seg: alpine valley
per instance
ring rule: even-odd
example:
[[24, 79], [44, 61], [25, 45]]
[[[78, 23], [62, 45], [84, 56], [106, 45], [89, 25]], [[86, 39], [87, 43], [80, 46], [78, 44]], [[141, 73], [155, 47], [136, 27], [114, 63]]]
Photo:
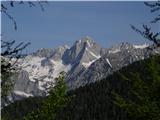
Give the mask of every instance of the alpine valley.
[[160, 53], [160, 49], [156, 49], [152, 51], [148, 50], [148, 44], [138, 45], [133, 45], [127, 42], [120, 43], [110, 48], [103, 48], [98, 44], [91, 38], [87, 36], [77, 41], [70, 47], [66, 45], [62, 46], [52, 49], [47, 49], [43, 48], [38, 50], [32, 54], [27, 55], [23, 58], [19, 59], [18, 66], [22, 69], [18, 76], [18, 80], [16, 80], [13, 92], [12, 92], [10, 97], [13, 101], [22, 99], [31, 96], [46, 96], [50, 88], [54, 86], [55, 82], [55, 78], [58, 77], [59, 73], [63, 71], [66, 73], [66, 81], [69, 89], [74, 89], [87, 84], [92, 83], [107, 77], [115, 71], [136, 61], [148, 58], [148, 57], [157, 53]]

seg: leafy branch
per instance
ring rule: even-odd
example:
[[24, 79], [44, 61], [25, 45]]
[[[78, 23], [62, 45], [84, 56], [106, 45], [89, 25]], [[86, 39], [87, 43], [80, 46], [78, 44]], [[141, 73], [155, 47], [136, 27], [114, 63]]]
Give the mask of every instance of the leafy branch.
[[[144, 2], [145, 5], [151, 8], [151, 11], [150, 9], [151, 13], [156, 12], [160, 10], [160, 1], [156, 1], [158, 2], [152, 3]], [[151, 23], [155, 23], [159, 21], [160, 19], [160, 14], [158, 14], [151, 22]]]
[[[160, 32], [158, 32], [154, 33], [148, 25], [144, 25], [143, 23], [143, 30], [141, 30], [137, 28], [133, 25], [131, 25], [131, 28], [145, 38], [154, 43], [153, 44], [151, 47], [153, 48], [147, 47], [152, 50], [158, 47], [160, 47]], [[155, 12], [159, 12], [160, 10], [160, 1], [156, 1], [158, 2], [151, 3], [145, 2], [143, 3], [151, 9], [150, 11], [151, 13]], [[151, 21], [151, 23], [155, 23], [159, 22], [160, 18], [160, 14], [159, 14], [154, 18], [155, 19]]]

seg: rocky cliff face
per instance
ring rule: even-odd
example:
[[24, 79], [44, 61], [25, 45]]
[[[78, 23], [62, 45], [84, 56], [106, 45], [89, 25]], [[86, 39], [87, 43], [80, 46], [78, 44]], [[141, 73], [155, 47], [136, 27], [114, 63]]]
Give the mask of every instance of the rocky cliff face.
[[125, 66], [126, 66], [136, 61], [137, 61], [148, 58], [150, 55], [159, 54], [160, 54], [160, 48], [153, 50], [154, 51], [148, 50], [147, 45], [133, 45], [124, 42], [118, 45], [116, 45], [109, 49], [106, 49], [106, 53], [96, 60], [86, 69], [76, 76], [72, 78], [70, 78], [68, 77], [69, 82], [68, 83], [71, 89], [73, 89], [99, 80], [104, 78], [113, 73], [113, 72], [118, 70]]
[[132, 45], [126, 42], [120, 43], [122, 44], [115, 45], [111, 48], [106, 49], [102, 48], [89, 37], [85, 37], [73, 43], [73, 46], [69, 47], [65, 45], [54, 49], [47, 49], [43, 48], [30, 55], [29, 55], [22, 59], [18, 61], [18, 64], [22, 69], [16, 82], [15, 87], [13, 93], [14, 99], [22, 99], [23, 97], [36, 96], [42, 96], [46, 95], [50, 87], [54, 87], [54, 79], [58, 76], [60, 72], [65, 71], [67, 74], [66, 79], [69, 89], [74, 89], [78, 87], [83, 86], [90, 83], [101, 79], [111, 74], [115, 71], [136, 61], [147, 58], [152, 54], [160, 53], [160, 49], [155, 50], [151, 51], [147, 49], [147, 45]]

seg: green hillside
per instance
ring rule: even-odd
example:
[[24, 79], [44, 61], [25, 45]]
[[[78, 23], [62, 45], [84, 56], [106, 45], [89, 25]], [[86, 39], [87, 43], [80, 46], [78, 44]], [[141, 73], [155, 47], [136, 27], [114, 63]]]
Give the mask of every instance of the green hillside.
[[77, 120], [124, 120], [128, 119], [132, 120], [160, 120], [160, 63], [160, 56], [154, 56], [149, 59], [136, 62], [128, 66], [123, 68], [112, 75], [104, 79], [99, 82], [94, 83], [71, 92], [71, 94], [77, 96], [73, 100], [65, 109], [60, 112], [58, 119]]

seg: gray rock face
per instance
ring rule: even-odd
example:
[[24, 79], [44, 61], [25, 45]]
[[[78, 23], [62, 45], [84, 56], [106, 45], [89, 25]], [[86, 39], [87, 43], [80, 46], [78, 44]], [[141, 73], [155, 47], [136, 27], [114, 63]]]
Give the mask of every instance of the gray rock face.
[[39, 57], [47, 57], [48, 58], [52, 56], [54, 52], [54, 51], [55, 50], [51, 49], [42, 48], [38, 50], [34, 53], [32, 54]]
[[76, 77], [81, 75], [87, 68], [91, 63], [92, 62], [93, 62], [101, 57], [101, 52], [102, 48], [89, 37], [85, 37], [81, 39], [80, 40], [75, 42], [73, 46], [65, 52], [63, 57], [62, 57], [66, 64], [71, 64], [72, 66], [71, 70], [68, 73], [67, 77], [66, 77], [68, 85], [69, 86], [75, 85], [74, 82], [76, 82], [75, 79]]
[[34, 53], [32, 54], [35, 56], [48, 58], [52, 58], [51, 57], [56, 60], [61, 59], [63, 54], [65, 53], [63, 52], [67, 50], [66, 49], [70, 48], [66, 45], [62, 46], [60, 46], [54, 49], [50, 49], [42, 48], [38, 50]]
[[41, 62], [41, 66], [44, 66], [42, 67], [47, 66], [52, 66], [52, 62], [47, 58], [45, 60], [44, 58]]
[[160, 54], [160, 48], [157, 49], [152, 51], [148, 50], [147, 48], [141, 49], [134, 48], [134, 46], [128, 43], [123, 43], [115, 47], [115, 46], [107, 51], [105, 55], [104, 55], [89, 66], [88, 69], [86, 69], [78, 73], [79, 74], [73, 77], [68, 77], [68, 80], [70, 89], [74, 89], [78, 87], [83, 86], [90, 83], [100, 80], [103, 78], [107, 77], [109, 75], [125, 66], [126, 66], [136, 61], [148, 58], [150, 55], [157, 54], [157, 53]]
[[[20, 73], [18, 80], [19, 78], [18, 82], [17, 80], [15, 86], [15, 90], [21, 91], [25, 91], [26, 89], [27, 84], [29, 84], [30, 80], [29, 81], [29, 76], [28, 72], [22, 70]], [[21, 81], [22, 80], [24, 81]]]
[[69, 49], [65, 51], [63, 57], [62, 56], [63, 61], [67, 64], [71, 63], [72, 64], [77, 63], [81, 61], [81, 62], [83, 61], [84, 62], [88, 62], [94, 59], [99, 56], [100, 56], [101, 47], [96, 43], [89, 37], [85, 37], [81, 39], [80, 40], [75, 42], [73, 46]]
[[52, 56], [53, 59], [56, 60], [61, 60], [63, 55], [64, 55], [64, 52], [68, 49], [70, 48], [66, 45], [62, 46], [58, 46], [60, 47], [54, 49], [54, 54]]
[[29, 75], [27, 71], [24, 71], [22, 70], [19, 75], [19, 77], [15, 84], [14, 91], [14, 100], [17, 100], [23, 97], [36, 96], [43, 96], [44, 92], [38, 89], [38, 81], [34, 82], [30, 81], [29, 79]]

